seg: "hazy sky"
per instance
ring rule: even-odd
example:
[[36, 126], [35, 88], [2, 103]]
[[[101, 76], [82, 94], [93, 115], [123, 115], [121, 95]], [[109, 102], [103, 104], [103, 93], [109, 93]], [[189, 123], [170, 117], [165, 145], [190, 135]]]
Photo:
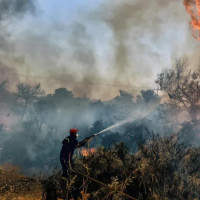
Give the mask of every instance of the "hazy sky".
[[[175, 59], [187, 56], [193, 61], [199, 59], [199, 52], [200, 42], [193, 38], [189, 23], [190, 19], [184, 8], [182, 0], [108, 0], [35, 0], [0, 0], [0, 66], [1, 72], [0, 77], [1, 81], [7, 78], [10, 83], [10, 87], [13, 88], [13, 82], [22, 81], [41, 82], [44, 89], [48, 92], [52, 92], [55, 88], [62, 87], [72, 90], [75, 95], [80, 96], [85, 95], [93, 99], [108, 99], [117, 95], [119, 88], [133, 93], [142, 89], [155, 88], [157, 87], [154, 83], [157, 73], [161, 72], [162, 68], [170, 67]], [[49, 79], [44, 79], [18, 76], [14, 74], [42, 77]]]

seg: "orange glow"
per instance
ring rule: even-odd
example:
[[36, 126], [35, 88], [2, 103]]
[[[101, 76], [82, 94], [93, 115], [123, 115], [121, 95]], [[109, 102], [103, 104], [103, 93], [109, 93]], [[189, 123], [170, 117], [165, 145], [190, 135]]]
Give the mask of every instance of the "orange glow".
[[82, 149], [81, 154], [83, 155], [81, 156], [87, 157], [95, 153], [96, 151], [96, 149], [94, 148], [90, 148], [92, 149]]
[[200, 40], [200, 0], [184, 0], [184, 3], [183, 3], [186, 9], [187, 13], [191, 16], [191, 20], [190, 23], [193, 30], [193, 35], [196, 39]]

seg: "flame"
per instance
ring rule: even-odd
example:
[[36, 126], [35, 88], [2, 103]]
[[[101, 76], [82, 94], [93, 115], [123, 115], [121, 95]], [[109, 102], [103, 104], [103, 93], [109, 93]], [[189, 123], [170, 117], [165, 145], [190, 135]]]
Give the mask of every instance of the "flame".
[[193, 35], [196, 39], [200, 40], [200, 0], [184, 0], [184, 3], [183, 3], [186, 9], [187, 13], [191, 16], [191, 20], [190, 23], [193, 30]]
[[92, 149], [82, 149], [81, 154], [83, 155], [81, 156], [87, 157], [95, 153], [96, 151], [96, 149], [94, 148], [90, 148]]

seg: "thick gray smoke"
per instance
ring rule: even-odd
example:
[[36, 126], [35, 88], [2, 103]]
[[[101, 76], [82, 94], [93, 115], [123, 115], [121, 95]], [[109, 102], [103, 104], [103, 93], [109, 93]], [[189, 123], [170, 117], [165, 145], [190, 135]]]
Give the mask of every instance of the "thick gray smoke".
[[[8, 24], [12, 22], [10, 21], [16, 21], [22, 19], [25, 14], [29, 12], [34, 13], [35, 11], [35, 5], [34, 0], [0, 0], [0, 80], [1, 82], [6, 80], [8, 81], [7, 88], [11, 89], [12, 91], [15, 87], [15, 84], [19, 81], [19, 77], [15, 74], [17, 74], [17, 64], [21, 64], [21, 58], [15, 56], [15, 45], [12, 40], [12, 35], [13, 33], [8, 30]], [[11, 83], [13, 84], [9, 84], [9, 81], [13, 82]]]
[[[93, 99], [109, 99], [119, 94], [119, 89], [125, 90], [131, 93], [139, 92], [142, 87], [156, 88], [153, 81], [161, 69], [168, 66], [174, 58], [192, 54], [199, 43], [192, 36], [189, 27], [189, 17], [186, 12], [181, 0], [173, 1], [152, 0], [148, 1], [132, 0], [118, 1], [111, 0], [111, 1], [103, 1], [94, 9], [89, 9], [79, 8], [79, 13], [73, 13], [74, 18], [67, 21], [67, 23], [46, 19], [45, 11], [38, 17], [33, 17], [27, 22], [25, 17], [21, 22], [20, 21], [6, 25], [8, 30], [15, 29], [16, 33], [8, 31], [6, 39], [0, 41], [0, 45], [4, 46], [2, 59], [11, 66], [17, 66], [18, 73], [50, 78], [51, 80], [40, 79], [44, 87], [48, 92], [53, 92], [55, 88], [62, 87], [66, 87], [70, 90], [77, 96], [86, 96]], [[9, 13], [16, 13], [19, 11], [20, 16], [26, 10], [33, 12], [35, 8], [33, 1], [16, 1], [10, 5], [11, 1], [5, 1], [9, 11], [3, 16], [9, 16]], [[33, 31], [32, 27], [41, 27]], [[17, 5], [22, 5], [22, 8], [17, 9]], [[12, 48], [12, 54], [9, 52]], [[32, 80], [30, 77], [26, 80]]]
[[[186, 15], [181, 1], [164, 1], [160, 0], [142, 1], [126, 1], [115, 3], [112, 1], [107, 3], [100, 13], [99, 18], [103, 20], [112, 30], [114, 37], [114, 64], [116, 79], [128, 79], [132, 80], [133, 76], [138, 82], [141, 74], [145, 80], [152, 79], [156, 71], [163, 67], [165, 67], [163, 61], [167, 63], [171, 58], [175, 58], [187, 54], [190, 50], [187, 45], [192, 42], [192, 37], [188, 36], [187, 31], [187, 15]], [[170, 51], [166, 51], [168, 47]], [[179, 39], [181, 35], [182, 39]]]
[[19, 16], [23, 16], [24, 14], [25, 13], [31, 11], [29, 12], [33, 12], [35, 11], [35, 7], [34, 0], [0, 0], [0, 21], [5, 20], [9, 18], [14, 17], [14, 18]]
[[19, 82], [18, 76], [16, 75], [16, 71], [17, 72], [15, 68], [9, 67], [3, 63], [0, 62], [0, 83], [6, 81], [7, 83], [6, 82], [6, 87], [10, 90], [14, 91], [15, 89], [15, 83]]
[[[73, 13], [75, 17], [66, 22], [56, 22], [43, 13], [38, 16], [27, 15], [35, 12], [35, 1], [25, 0], [0, 0], [0, 87], [2, 82], [8, 80], [6, 87], [0, 90], [0, 163], [8, 162], [22, 166], [24, 170], [31, 171], [51, 169], [59, 164], [58, 158], [61, 145], [60, 141], [68, 134], [68, 130], [73, 127], [81, 130], [82, 139], [86, 136], [99, 132], [110, 126], [130, 117], [135, 113], [143, 114], [161, 101], [158, 95], [152, 90], [145, 91], [145, 89], [154, 88], [155, 76], [175, 58], [191, 54], [199, 43], [193, 39], [188, 25], [189, 19], [181, 0], [173, 1], [154, 0], [148, 1], [134, 0], [117, 0], [103, 1], [94, 9], [85, 10], [81, 7], [78, 13]], [[115, 135], [107, 134], [95, 142], [99, 146], [103, 140], [109, 146], [113, 140], [118, 141], [124, 140], [133, 150], [142, 135], [147, 139], [149, 133], [146, 129], [161, 134], [170, 134], [179, 129], [181, 124], [178, 107], [172, 103], [170, 104], [159, 104], [155, 111], [143, 120], [137, 120], [123, 128], [115, 130]], [[26, 105], [26, 96], [18, 99], [16, 93], [12, 93], [20, 80], [28, 84], [40, 81], [47, 95], [38, 97], [33, 95]], [[193, 124], [186, 124], [182, 131], [184, 135]], [[107, 101], [94, 101], [90, 99], [102, 99]], [[135, 95], [143, 88], [139, 96]], [[31, 76], [23, 76], [24, 73]]]
[[[61, 141], [69, 134], [68, 130], [73, 127], [80, 129], [81, 140], [85, 137], [101, 131], [107, 127], [128, 118], [131, 123], [139, 118], [147, 115], [147, 110], [155, 109], [155, 105], [159, 104], [159, 98], [153, 91], [149, 91], [149, 98], [146, 98], [143, 91], [136, 101], [133, 100], [133, 96], [123, 91], [120, 92], [120, 95], [109, 101], [105, 102], [98, 101], [94, 102], [86, 98], [75, 98], [72, 93], [64, 88], [57, 89], [53, 94], [45, 95], [41, 97], [36, 94], [31, 88], [35, 86], [30, 86], [24, 91], [24, 96], [20, 91], [20, 99], [18, 94], [9, 93], [6, 89], [0, 90], [0, 104], [1, 108], [0, 119], [0, 164], [7, 163], [15, 164], [21, 166], [24, 172], [37, 172], [41, 170], [47, 172], [60, 164], [58, 159], [61, 146]], [[95, 146], [103, 144], [102, 143], [103, 136], [100, 135], [95, 138]], [[121, 127], [115, 127], [115, 131], [120, 132], [122, 135]], [[33, 92], [27, 93], [28, 89]], [[124, 122], [119, 124], [124, 126]], [[120, 141], [120, 137], [116, 138]], [[106, 136], [110, 135], [108, 132]]]

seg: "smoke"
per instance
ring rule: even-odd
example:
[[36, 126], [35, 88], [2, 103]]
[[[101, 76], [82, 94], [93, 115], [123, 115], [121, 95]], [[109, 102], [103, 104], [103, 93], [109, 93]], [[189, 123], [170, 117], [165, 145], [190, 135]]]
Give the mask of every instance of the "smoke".
[[14, 55], [13, 57], [15, 47], [13, 42], [12, 39], [12, 34], [9, 30], [8, 25], [12, 22], [10, 21], [14, 21], [17, 19], [22, 19], [22, 18], [25, 14], [29, 12], [34, 13], [35, 11], [35, 5], [34, 0], [0, 0], [0, 82], [8, 80], [7, 87], [7, 89], [11, 90], [12, 92], [15, 88], [15, 84], [19, 81], [19, 77], [16, 75], [17, 73], [16, 65], [20, 63], [21, 64], [21, 60]]
[[[13, 91], [15, 87], [15, 85], [18, 81], [19, 83], [19, 80], [16, 74], [16, 69], [8, 66], [5, 64], [0, 62], [0, 81], [2, 81], [0, 82], [7, 81], [6, 86], [8, 89]], [[1, 97], [2, 99], [2, 96]]]
[[[0, 122], [3, 126], [3, 128], [0, 132], [0, 147], [2, 148], [0, 154], [0, 163], [8, 162], [11, 163], [16, 164], [22, 167], [23, 172], [33, 172], [33, 168], [44, 170], [48, 167], [51, 169], [59, 165], [58, 155], [62, 144], [61, 143], [62, 139], [68, 135], [68, 130], [73, 127], [79, 128], [82, 139], [88, 135], [96, 133], [107, 127], [106, 131], [116, 127], [119, 132], [119, 127], [127, 123], [147, 116], [155, 108], [154, 103], [157, 104], [158, 100], [152, 99], [154, 102], [146, 104], [141, 97], [141, 102], [135, 102], [132, 95], [121, 91], [119, 96], [107, 102], [93, 102], [89, 99], [85, 98], [75, 98], [72, 93], [63, 88], [58, 88], [53, 94], [45, 95], [38, 99], [34, 93], [34, 102], [32, 102], [26, 107], [26, 111], [24, 114], [24, 106], [23, 102], [17, 100], [16, 95], [10, 94], [12, 101], [7, 102], [7, 99], [1, 99], [1, 108]], [[95, 139], [98, 143], [101, 142], [101, 136], [99, 136]], [[53, 157], [49, 164], [45, 162]], [[128, 119], [126, 121], [119, 121], [124, 119]], [[114, 126], [109, 127], [111, 124], [115, 124]], [[100, 121], [103, 123], [94, 123]], [[23, 152], [23, 157], [21, 156]]]
[[73, 50], [72, 52], [74, 59], [75, 60], [82, 65], [83, 64], [86, 68], [87, 66], [86, 70], [90, 70], [92, 71], [95, 66], [95, 57], [94, 53], [93, 48], [90, 43], [90, 42], [92, 39], [88, 33], [87, 32], [86, 28], [83, 24], [79, 23], [76, 23], [70, 26], [71, 32], [70, 39], [69, 41], [72, 48], [73, 46]]
[[[131, 1], [117, 1], [119, 2], [110, 1], [101, 7], [102, 8], [95, 13], [96, 18], [105, 23], [111, 30], [113, 34], [113, 57], [112, 70], [115, 77], [115, 82], [127, 83], [134, 86], [138, 85], [143, 86], [148, 85], [154, 79], [156, 74], [164, 67], [169, 67], [172, 60], [186, 55], [195, 57], [195, 58], [199, 59], [198, 55], [196, 55], [197, 49], [199, 49], [199, 45], [193, 39], [188, 31], [188, 21], [182, 1], [164, 1], [160, 0], [146, 1]], [[149, 86], [153, 87], [152, 82]]]
[[5, 20], [9, 18], [22, 16], [27, 12], [32, 12], [32, 14], [35, 10], [35, 5], [33, 0], [1, 0], [0, 3], [0, 21]]
[[[112, 1], [103, 1], [94, 8], [90, 8], [86, 9], [76, 4], [78, 12], [74, 12], [72, 18], [68, 19], [66, 23], [62, 21], [63, 17], [53, 15], [53, 19], [58, 19], [58, 21], [52, 19], [46, 12], [46, 7], [43, 7], [43, 13], [39, 16], [25, 17], [20, 21], [10, 22], [10, 24], [5, 24], [6, 31], [0, 31], [1, 58], [5, 64], [17, 68], [18, 74], [25, 74], [38, 77], [44, 77], [48, 79], [27, 77], [25, 81], [40, 81], [47, 92], [53, 92], [55, 88], [61, 87], [65, 87], [70, 90], [77, 96], [86, 96], [92, 99], [101, 99], [105, 100], [110, 99], [118, 95], [120, 89], [125, 90], [133, 94], [138, 92], [142, 89], [155, 88], [154, 80], [161, 69], [170, 66], [173, 59], [185, 56], [196, 55], [198, 45], [191, 35], [188, 24], [189, 20], [182, 1], [180, 0], [171, 0], [166, 2], [161, 0], [154, 0], [145, 2], [138, 0]], [[4, 1], [8, 4], [7, 14], [2, 14], [2, 19], [6, 19], [6, 16], [22, 16], [28, 12], [34, 13], [36, 9], [34, 1]], [[17, 5], [22, 5], [22, 8], [17, 9]], [[24, 81], [24, 77], [19, 77], [20, 80]], [[41, 27], [38, 29], [32, 28], [34, 27]], [[69, 5], [66, 1], [65, 6]]]
[[[43, 168], [45, 158], [59, 155], [60, 147], [60, 142], [66, 135], [66, 131], [73, 126], [81, 129], [83, 136], [89, 133], [89, 129], [96, 120], [102, 120], [107, 122], [104, 128], [121, 120], [128, 118], [137, 107], [139, 114], [147, 114], [149, 103], [145, 103], [142, 97], [133, 102], [133, 95], [142, 89], [155, 88], [154, 81], [157, 74], [163, 68], [171, 65], [173, 59], [194, 53], [196, 59], [196, 49], [199, 43], [194, 40], [189, 30], [189, 19], [181, 0], [171, 0], [167, 1], [159, 0], [144, 1], [138, 0], [130, 0], [118, 1], [114, 0], [104, 1], [96, 7], [85, 10], [79, 6], [79, 13], [73, 13], [72, 18], [60, 17], [58, 7], [54, 8], [50, 17], [47, 13], [44, 6], [44, 13], [38, 15], [27, 15], [36, 11], [35, 1], [25, 0], [2, 0], [0, 4], [1, 11], [0, 16], [0, 82], [7, 80], [12, 84], [7, 86], [9, 90], [14, 90], [16, 83], [20, 81], [33, 82], [40, 81], [42, 86], [49, 94], [27, 109], [27, 120], [21, 120], [22, 106], [16, 101], [16, 97], [7, 91], [5, 100], [1, 105], [1, 119], [0, 124], [4, 124], [5, 140], [3, 134], [0, 134], [2, 147], [2, 160], [7, 161], [11, 156], [13, 161], [26, 168], [34, 167]], [[176, 122], [171, 110], [164, 105], [156, 111], [155, 117], [149, 117], [148, 125], [151, 129], [170, 132]], [[105, 102], [94, 102], [87, 98], [109, 100]], [[120, 89], [128, 91], [128, 93], [119, 92]], [[30, 76], [20, 76], [16, 74], [26, 74]], [[55, 159], [53, 168], [59, 161]], [[68, 20], [60, 22], [60, 18]], [[54, 88], [62, 87], [54, 92]], [[68, 91], [62, 88], [70, 90], [74, 96]], [[7, 97], [13, 99], [8, 102]], [[66, 5], [71, 2], [65, 1]], [[59, 5], [60, 1], [55, 1]], [[54, 19], [58, 17], [58, 22]], [[121, 122], [125, 123], [130, 120]]]
[[123, 120], [112, 125], [107, 128], [104, 129], [97, 133], [95, 133], [95, 136], [97, 136], [110, 130], [115, 129], [121, 126], [126, 125], [126, 124], [136, 122], [134, 121], [143, 119], [149, 115], [156, 107], [157, 106], [152, 106], [154, 107], [149, 108], [151, 109], [147, 108], [150, 110], [146, 110], [141, 112], [141, 109], [139, 112], [137, 111], [138, 112], [134, 111], [134, 112], [130, 118]]
[[[62, 61], [68, 63], [63, 68], [62, 74], [68, 78], [68, 73], [74, 74], [71, 76], [72, 84], [67, 83], [67, 87], [71, 90], [78, 96], [86, 95], [91, 98], [109, 99], [113, 97], [118, 93], [119, 89], [123, 89], [129, 92], [135, 93], [141, 90], [136, 87], [156, 87], [153, 83], [157, 73], [163, 68], [171, 65], [171, 61], [176, 58], [192, 54], [196, 45], [188, 31], [188, 19], [182, 1], [168, 1], [167, 3], [160, 0], [155, 0], [146, 2], [140, 1], [114, 1], [104, 2], [93, 12], [87, 13], [83, 12], [82, 19], [78, 18], [78, 21], [69, 26], [70, 32], [67, 36], [67, 42], [70, 46], [70, 50], [67, 59]], [[108, 85], [117, 85], [116, 87], [102, 86], [92, 83], [94, 82], [101, 84], [102, 82]], [[78, 80], [84, 83], [73, 83]], [[128, 85], [133, 87], [122, 87]], [[58, 73], [58, 77], [63, 76]]]

